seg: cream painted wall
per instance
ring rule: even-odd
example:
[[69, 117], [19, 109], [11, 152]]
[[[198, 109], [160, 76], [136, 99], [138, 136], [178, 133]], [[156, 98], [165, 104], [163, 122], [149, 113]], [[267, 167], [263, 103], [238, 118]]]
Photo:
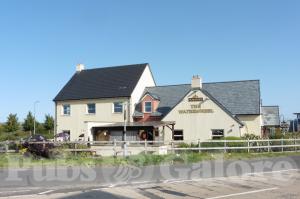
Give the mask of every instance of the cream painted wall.
[[[117, 113], [113, 113], [113, 102], [124, 102], [129, 99], [123, 98], [118, 99], [114, 99], [92, 100], [80, 100], [72, 101], [58, 102], [56, 107], [57, 115], [57, 134], [65, 130], [71, 130], [71, 140], [75, 140], [79, 138], [79, 134], [80, 135], [88, 130], [87, 127], [86, 122], [101, 122], [105, 123], [118, 122], [123, 122], [124, 119], [123, 114]], [[96, 114], [91, 115], [87, 114], [87, 103], [96, 103]], [[70, 104], [71, 108], [71, 116], [65, 116], [62, 114], [63, 108], [63, 104]]]
[[[206, 140], [212, 138], [212, 129], [224, 129], [225, 136], [234, 136], [239, 137], [241, 134], [240, 128], [240, 124], [231, 117], [225, 112], [216, 104], [205, 95], [202, 91], [198, 90], [196, 93], [198, 97], [201, 97], [207, 100], [201, 105], [201, 109], [212, 109], [214, 113], [197, 113], [183, 114], [179, 114], [179, 110], [191, 109], [191, 105], [196, 105], [200, 102], [188, 102], [188, 98], [192, 96], [193, 90], [184, 98], [182, 102], [177, 105], [162, 121], [176, 121], [175, 130], [184, 130], [184, 140], [186, 141], [199, 140], [197, 139]], [[172, 138], [172, 134], [171, 129], [165, 128], [165, 140], [169, 142]]]
[[[56, 132], [59, 133], [65, 130], [71, 130], [71, 140], [78, 139], [79, 135], [85, 133], [90, 134], [89, 129], [87, 122], [107, 123], [122, 122], [124, 121], [123, 114], [117, 114], [113, 113], [113, 102], [128, 102], [128, 98], [122, 98], [118, 99], [109, 99], [87, 100], [79, 100], [73, 101], [57, 102], [56, 107], [56, 118], [57, 123]], [[135, 88], [130, 99], [130, 121], [132, 121], [132, 115], [134, 111], [134, 106], [139, 100], [144, 91], [145, 87], [151, 87], [156, 85], [151, 72], [148, 64], [140, 78], [140, 79]], [[96, 103], [96, 114], [92, 115], [87, 115], [87, 103]], [[63, 104], [71, 104], [71, 116], [64, 116], [62, 113]]]
[[[142, 96], [143, 93], [146, 87], [151, 87], [156, 86], [155, 82], [152, 75], [149, 65], [148, 64], [144, 71], [140, 79], [140, 80], [136, 86], [132, 94], [131, 99], [131, 106], [130, 108], [131, 112], [131, 116], [133, 113], [135, 108], [135, 104], [137, 104]], [[133, 121], [133, 119], [134, 118], [130, 117], [130, 120]]]
[[250, 134], [254, 134], [258, 136], [261, 136], [261, 115], [237, 115], [237, 116], [240, 120], [241, 121], [245, 124], [244, 128], [242, 130], [242, 135], [246, 134], [246, 133]]

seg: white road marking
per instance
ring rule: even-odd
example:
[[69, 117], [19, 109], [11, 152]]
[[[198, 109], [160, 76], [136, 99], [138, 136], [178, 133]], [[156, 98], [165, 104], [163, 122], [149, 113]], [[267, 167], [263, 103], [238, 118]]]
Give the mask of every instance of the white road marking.
[[295, 171], [299, 171], [299, 169], [291, 169], [287, 170], [278, 170], [274, 171], [262, 172], [257, 172], [242, 174], [245, 175], [256, 175], [263, 174], [278, 173], [284, 172]]
[[134, 184], [132, 185], [137, 184], [144, 184], [153, 183], [155, 181], [143, 181], [139, 182], [133, 182], [129, 184]]
[[215, 199], [226, 198], [236, 196], [246, 195], [251, 194], [263, 192], [275, 190], [279, 189], [276, 187], [275, 188], [271, 188], [265, 189], [257, 190], [246, 192], [239, 193], [226, 195], [214, 197], [208, 198], [205, 199]]
[[38, 193], [38, 195], [42, 195], [53, 192], [54, 191], [56, 190], [50, 190], [40, 193]]
[[[9, 198], [20, 198], [22, 197], [23, 198], [36, 197], [37, 195], [32, 194], [30, 195], [21, 195], [13, 196], [9, 196]], [[8, 198], [7, 196], [0, 196], [0, 198]]]
[[254, 175], [264, 174], [277, 173], [286, 172], [295, 171], [299, 171], [299, 169], [291, 169], [287, 170], [280, 170], [272, 171], [251, 173], [247, 173], [235, 176], [219, 177], [206, 178], [192, 179], [176, 179], [166, 180], [161, 183], [167, 184], [166, 183], [172, 184], [176, 183], [193, 182], [197, 182], [205, 180], [223, 179], [226, 179], [232, 177], [242, 177]]
[[31, 190], [21, 190], [17, 191], [10, 191], [0, 192], [0, 194], [14, 193], [26, 192], [33, 191]]

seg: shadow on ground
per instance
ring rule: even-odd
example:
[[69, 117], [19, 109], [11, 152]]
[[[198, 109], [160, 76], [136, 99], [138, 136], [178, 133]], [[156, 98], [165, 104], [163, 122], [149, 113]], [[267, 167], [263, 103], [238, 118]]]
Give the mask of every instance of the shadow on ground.
[[63, 197], [58, 198], [61, 199], [86, 199], [84, 198], [93, 199], [97, 199], [101, 198], [110, 199], [129, 199], [128, 197], [124, 197], [119, 195], [109, 193], [101, 191], [87, 191], [89, 192], [84, 192], [82, 193], [69, 196]]

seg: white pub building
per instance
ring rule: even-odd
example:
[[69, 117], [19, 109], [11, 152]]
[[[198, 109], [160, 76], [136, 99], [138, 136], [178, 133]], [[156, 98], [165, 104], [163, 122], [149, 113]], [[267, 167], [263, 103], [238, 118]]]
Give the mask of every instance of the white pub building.
[[86, 69], [81, 64], [77, 66], [75, 74], [54, 99], [55, 105], [56, 133], [68, 133], [72, 141], [81, 139], [93, 141], [103, 141], [122, 140], [124, 125], [126, 125], [126, 140], [158, 140], [162, 141], [179, 140], [185, 141], [215, 139], [231, 136], [239, 137], [247, 133], [262, 136], [263, 118], [260, 96], [260, 80], [233, 81], [227, 82], [203, 83], [199, 76], [194, 76], [190, 84], [157, 86], [150, 68], [149, 64], [140, 64], [91, 69]]

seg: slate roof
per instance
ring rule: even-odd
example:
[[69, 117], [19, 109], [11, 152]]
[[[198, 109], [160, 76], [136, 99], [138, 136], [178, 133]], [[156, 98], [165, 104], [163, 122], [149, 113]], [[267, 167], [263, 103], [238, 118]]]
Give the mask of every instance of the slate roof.
[[219, 102], [234, 115], [256, 115], [260, 114], [260, 84], [259, 80], [247, 80], [245, 81], [219, 82], [215, 83], [207, 83], [203, 84], [203, 89], [209, 93]]
[[280, 126], [280, 122], [279, 107], [277, 106], [262, 106], [262, 112], [263, 126]]
[[54, 101], [76, 100], [87, 99], [113, 98], [120, 97], [130, 97], [132, 93], [140, 78], [148, 64], [144, 63], [145, 64], [140, 64], [119, 66], [102, 68], [92, 69], [87, 69], [80, 72], [75, 73], [73, 76], [65, 86], [59, 93], [55, 98]]
[[[215, 102], [219, 104], [227, 112], [232, 115], [260, 115], [260, 84], [259, 80], [247, 80], [245, 81], [219, 82], [213, 83], [204, 83], [202, 90], [211, 96]], [[159, 97], [160, 103], [157, 112], [161, 113], [163, 117], [166, 116], [187, 94], [191, 89], [191, 84], [183, 84], [181, 85], [161, 86], [153, 87], [149, 87], [145, 89], [144, 94], [149, 93]], [[134, 115], [138, 116], [142, 116], [140, 103], [138, 104]]]

